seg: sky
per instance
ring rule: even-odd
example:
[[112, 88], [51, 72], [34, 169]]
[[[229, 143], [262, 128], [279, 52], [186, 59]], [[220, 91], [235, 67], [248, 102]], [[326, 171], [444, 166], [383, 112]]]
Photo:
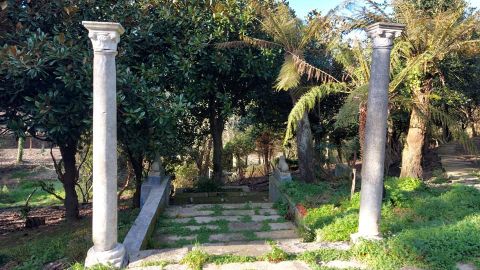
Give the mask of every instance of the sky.
[[[324, 14], [339, 4], [343, 2], [343, 0], [289, 0], [290, 5], [296, 12], [298, 17], [303, 18], [307, 15], [310, 10], [316, 9], [320, 10]], [[466, 0], [474, 7], [480, 8], [480, 0]]]

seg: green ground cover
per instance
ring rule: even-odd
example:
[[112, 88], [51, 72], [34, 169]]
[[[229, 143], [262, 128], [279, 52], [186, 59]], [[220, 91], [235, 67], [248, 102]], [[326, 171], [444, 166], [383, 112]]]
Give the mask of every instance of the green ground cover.
[[[41, 230], [39, 229], [26, 232], [12, 233], [6, 238], [2, 238], [2, 244], [0, 247], [0, 267], [8, 265], [8, 269], [23, 270], [40, 269], [47, 263], [60, 260], [68, 265], [76, 265], [73, 269], [79, 268], [85, 258], [87, 251], [93, 244], [91, 240], [91, 218], [85, 218], [75, 223], [65, 223], [46, 229]], [[123, 240], [138, 214], [138, 209], [119, 211], [119, 242]]]
[[[403, 266], [414, 266], [426, 269], [452, 269], [457, 262], [469, 262], [476, 263], [480, 268], [480, 191], [470, 187], [455, 185], [444, 187], [431, 187], [416, 179], [410, 178], [388, 178], [385, 183], [386, 191], [382, 212], [381, 230], [385, 239], [379, 242], [364, 242], [354, 247], [352, 251], [356, 258], [367, 263], [373, 269], [399, 269]], [[359, 198], [358, 193], [350, 200], [347, 184], [341, 184], [322, 183], [318, 185], [293, 182], [283, 186], [284, 191], [291, 196], [294, 201], [307, 205], [308, 213], [305, 219], [305, 223], [319, 241], [348, 241], [351, 234], [357, 231], [358, 222]]]
[[[39, 186], [39, 180], [30, 180], [29, 178], [30, 174], [21, 174], [14, 177], [19, 179], [17, 184], [12, 186], [3, 185], [0, 189], [0, 208], [15, 207], [24, 206], [26, 200], [31, 193], [36, 189], [29, 202], [29, 207], [36, 207], [58, 205], [63, 203], [55, 197], [55, 196], [44, 191]], [[54, 190], [57, 195], [64, 198], [64, 191], [62, 185], [58, 180], [47, 179], [42, 181]]]

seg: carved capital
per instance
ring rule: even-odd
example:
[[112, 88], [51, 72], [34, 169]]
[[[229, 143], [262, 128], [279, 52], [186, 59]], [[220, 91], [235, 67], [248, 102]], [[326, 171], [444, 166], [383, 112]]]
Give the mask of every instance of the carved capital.
[[93, 22], [85, 21], [81, 23], [89, 30], [88, 37], [91, 39], [94, 51], [97, 52], [117, 52], [117, 45], [120, 40], [120, 36], [124, 33], [124, 29], [119, 23], [103, 22]]
[[390, 48], [393, 46], [393, 42], [394, 38], [399, 37], [405, 27], [405, 26], [401, 24], [391, 23], [383, 23], [379, 22], [381, 23], [376, 23], [371, 25], [367, 27], [366, 31], [369, 37], [373, 39], [373, 48]]

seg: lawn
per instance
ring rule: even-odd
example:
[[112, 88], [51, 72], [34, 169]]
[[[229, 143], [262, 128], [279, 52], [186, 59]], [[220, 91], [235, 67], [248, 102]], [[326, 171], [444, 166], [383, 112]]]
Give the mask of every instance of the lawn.
[[[69, 266], [77, 263], [77, 268], [85, 259], [87, 250], [93, 245], [91, 238], [91, 217], [86, 217], [74, 223], [69, 223], [65, 222], [57, 226], [50, 227], [12, 233], [7, 236], [1, 238], [2, 245], [0, 247], [0, 268], [7, 266], [6, 269], [25, 270], [40, 269], [47, 263], [61, 260], [62, 264]], [[119, 211], [119, 241], [122, 242], [132, 224], [138, 214], [138, 209], [128, 209]]]
[[17, 183], [13, 185], [4, 185], [0, 187], [0, 208], [15, 207], [24, 206], [26, 200], [31, 193], [36, 189], [29, 202], [29, 207], [36, 207], [58, 205], [63, 203], [53, 196], [40, 188], [40, 181], [41, 181], [54, 190], [57, 195], [64, 198], [64, 191], [61, 182], [55, 179], [35, 180], [31, 180], [30, 177], [33, 173], [26, 171], [19, 171], [14, 173], [10, 177], [13, 179], [17, 179]]
[[[385, 240], [377, 242], [363, 242], [355, 246], [352, 252], [356, 258], [366, 263], [373, 269], [399, 269], [404, 266], [413, 266], [425, 269], [453, 269], [455, 264], [459, 262], [475, 263], [480, 268], [480, 191], [470, 187], [455, 185], [434, 187], [412, 178], [388, 178], [385, 183], [386, 191], [382, 212], [381, 230]], [[345, 182], [312, 184], [293, 182], [285, 184], [282, 188], [296, 203], [302, 203], [307, 207], [308, 212], [305, 218], [305, 223], [315, 238], [321, 241], [348, 241], [351, 234], [356, 232], [358, 224], [359, 194], [357, 193], [350, 200], [349, 191], [349, 184]]]

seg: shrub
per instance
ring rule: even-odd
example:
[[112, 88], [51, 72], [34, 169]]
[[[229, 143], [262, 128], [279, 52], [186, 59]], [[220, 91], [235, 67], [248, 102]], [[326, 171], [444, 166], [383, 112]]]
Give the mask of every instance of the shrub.
[[174, 172], [175, 176], [175, 180], [173, 182], [175, 188], [191, 188], [193, 187], [195, 182], [198, 177], [199, 172], [198, 169], [194, 163], [184, 163], [184, 164], [176, 166]]
[[204, 264], [208, 262], [209, 260], [209, 256], [208, 254], [197, 247], [197, 248], [187, 253], [184, 258], [180, 261], [181, 264], [185, 264], [186, 265], [192, 270], [201, 270]]
[[317, 240], [330, 241], [345, 241], [350, 239], [350, 235], [356, 232], [358, 225], [358, 212], [353, 212], [355, 213], [350, 213], [345, 215], [341, 217], [336, 217], [333, 222], [328, 224], [329, 225], [324, 226], [316, 231]]

